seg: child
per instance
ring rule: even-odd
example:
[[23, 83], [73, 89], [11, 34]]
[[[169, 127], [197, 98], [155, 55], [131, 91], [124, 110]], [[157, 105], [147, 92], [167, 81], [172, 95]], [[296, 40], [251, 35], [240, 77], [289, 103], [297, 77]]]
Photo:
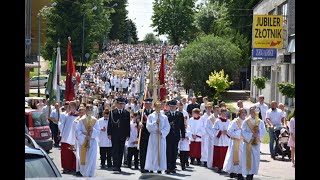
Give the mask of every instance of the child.
[[197, 159], [197, 165], [199, 165], [201, 164], [200, 160], [201, 156], [201, 141], [202, 141], [201, 137], [204, 133], [204, 129], [202, 126], [200, 119], [200, 109], [198, 108], [194, 108], [192, 111], [192, 116], [189, 120], [189, 128], [191, 136], [190, 141], [190, 152], [191, 164], [194, 165], [194, 160]]
[[190, 136], [190, 132], [187, 126], [187, 123], [185, 123], [185, 128], [186, 130], [185, 135], [185, 139], [181, 139], [179, 143], [180, 159], [181, 166], [182, 170], [185, 170], [186, 168], [187, 163], [188, 163], [189, 154], [190, 146], [189, 148], [190, 144], [189, 138]]
[[281, 129], [279, 136], [279, 140], [280, 146], [282, 150], [282, 151], [286, 151], [285, 145], [287, 144], [289, 139], [289, 135], [286, 129], [282, 128], [284, 129]]
[[134, 157], [134, 161], [135, 169], [138, 169], [138, 151], [137, 147], [138, 141], [138, 132], [136, 120], [137, 120], [138, 113], [136, 112], [131, 116], [130, 129], [130, 137], [128, 141], [127, 142], [128, 152], [127, 156], [127, 160], [128, 168], [131, 168], [132, 158], [133, 155]]

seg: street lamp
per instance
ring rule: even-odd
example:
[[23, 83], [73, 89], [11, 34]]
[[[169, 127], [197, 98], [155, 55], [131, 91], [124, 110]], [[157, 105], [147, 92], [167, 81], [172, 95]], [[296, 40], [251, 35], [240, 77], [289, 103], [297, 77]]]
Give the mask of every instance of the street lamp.
[[[83, 25], [82, 40], [82, 54], [81, 61], [80, 72], [80, 76], [82, 72], [81, 70], [83, 65], [84, 55], [84, 35], [85, 25], [85, 21], [86, 11], [83, 16]], [[91, 10], [93, 11], [97, 9], [97, 6], [94, 6]]]
[[[40, 97], [40, 66], [41, 68], [40, 63], [40, 38], [41, 38], [40, 36], [41, 32], [40, 34], [41, 30], [41, 13], [39, 12], [37, 16], [38, 16], [38, 54], [37, 58], [38, 62], [38, 79], [37, 77], [38, 83], [38, 97]], [[57, 3], [55, 2], [53, 2], [50, 7], [53, 7], [57, 5]]]

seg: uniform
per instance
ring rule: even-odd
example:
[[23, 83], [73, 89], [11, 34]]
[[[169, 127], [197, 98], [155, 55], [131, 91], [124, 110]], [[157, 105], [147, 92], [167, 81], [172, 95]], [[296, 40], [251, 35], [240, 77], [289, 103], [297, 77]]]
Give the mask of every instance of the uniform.
[[[145, 168], [144, 170], [145, 164], [147, 151], [149, 136], [150, 134], [146, 127], [146, 124], [147, 118], [150, 114], [154, 112], [154, 110], [150, 109], [146, 109], [145, 108], [144, 113], [143, 121], [141, 122], [143, 126], [141, 130], [141, 134], [139, 148], [139, 154], [140, 164], [140, 168], [142, 172], [145, 172]], [[141, 114], [139, 111], [138, 115], [138, 119], [136, 120], [140, 121], [141, 119]], [[139, 132], [138, 135], [139, 137]]]
[[[130, 114], [127, 110], [123, 109], [122, 110], [116, 109], [109, 114], [109, 121], [107, 131], [108, 135], [111, 135], [112, 148], [112, 152], [113, 164], [114, 171], [121, 171], [121, 168], [120, 170], [123, 154], [126, 138], [130, 138]], [[117, 101], [121, 103], [124, 103], [124, 99], [118, 97]]]
[[[169, 111], [164, 114], [168, 117], [168, 119], [170, 126], [170, 131], [167, 137], [166, 136], [167, 148], [167, 165], [168, 171], [172, 171], [171, 172], [175, 170], [177, 154], [178, 152], [178, 144], [180, 140], [180, 138], [185, 138], [185, 133], [184, 118], [182, 113], [178, 111], [174, 111], [174, 112]], [[181, 137], [180, 135], [181, 133]]]

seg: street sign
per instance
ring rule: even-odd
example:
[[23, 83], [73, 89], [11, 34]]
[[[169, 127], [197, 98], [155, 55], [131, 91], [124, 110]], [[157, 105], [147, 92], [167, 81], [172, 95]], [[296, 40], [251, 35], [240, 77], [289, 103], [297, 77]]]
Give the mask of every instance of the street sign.
[[277, 57], [277, 49], [273, 48], [253, 48], [252, 51], [252, 57], [255, 58], [260, 58], [264, 59], [275, 58]]
[[87, 58], [89, 58], [90, 54], [88, 53], [86, 53], [85, 56]]
[[253, 48], [271, 48], [282, 49], [283, 47], [283, 16], [281, 15], [254, 15], [253, 18], [253, 33], [252, 31], [253, 39], [252, 44]]
[[25, 41], [26, 45], [30, 45], [31, 43], [31, 39], [25, 39]]

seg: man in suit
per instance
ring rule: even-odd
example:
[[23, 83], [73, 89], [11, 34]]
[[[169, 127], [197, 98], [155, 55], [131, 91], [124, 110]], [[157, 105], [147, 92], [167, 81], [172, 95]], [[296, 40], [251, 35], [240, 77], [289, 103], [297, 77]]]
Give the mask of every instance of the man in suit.
[[117, 103], [116, 106], [118, 107], [110, 112], [109, 117], [110, 123], [109, 121], [107, 130], [108, 136], [108, 138], [111, 139], [112, 145], [113, 171], [116, 171], [121, 172], [121, 168], [120, 170], [122, 160], [125, 143], [125, 141], [129, 139], [130, 135], [130, 113], [126, 110], [124, 108], [125, 104], [125, 100], [123, 98], [119, 98], [117, 99]]
[[[149, 132], [146, 128], [146, 123], [148, 115], [149, 115], [155, 111], [151, 108], [153, 99], [149, 98], [144, 100], [144, 104], [145, 108], [144, 110], [143, 117], [142, 116], [141, 118], [141, 113], [139, 110], [137, 122], [139, 123], [139, 132], [141, 127], [140, 143], [139, 146], [139, 150], [140, 158], [139, 156], [140, 162], [140, 167], [141, 173], [143, 173], [150, 172], [144, 169], [145, 165], [146, 156], [148, 144], [149, 137], [150, 133]], [[138, 137], [139, 139], [139, 135], [138, 133]], [[142, 120], [140, 119], [142, 118]]]
[[170, 131], [166, 138], [167, 146], [166, 155], [167, 153], [167, 168], [166, 173], [168, 174], [172, 173], [176, 173], [175, 166], [176, 168], [176, 161], [178, 150], [178, 144], [181, 136], [182, 139], [186, 138], [185, 137], [185, 133], [184, 118], [182, 113], [176, 110], [177, 101], [176, 100], [172, 100], [168, 102], [170, 109], [169, 111], [164, 114], [168, 117], [168, 119], [170, 126]]

